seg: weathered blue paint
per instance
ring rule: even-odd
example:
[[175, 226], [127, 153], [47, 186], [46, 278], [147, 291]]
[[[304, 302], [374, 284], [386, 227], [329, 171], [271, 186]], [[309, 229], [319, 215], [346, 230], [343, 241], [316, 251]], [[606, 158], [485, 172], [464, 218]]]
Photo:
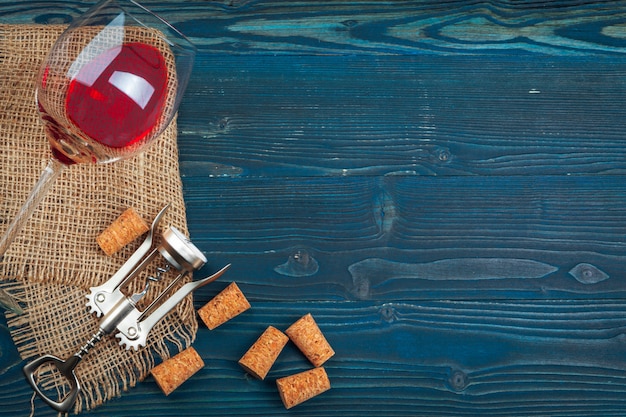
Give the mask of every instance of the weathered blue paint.
[[[207, 269], [232, 261], [230, 275], [250, 298], [253, 309], [216, 330], [201, 329], [194, 344], [207, 366], [167, 399], [149, 378], [114, 401], [84, 415], [185, 416], [233, 415], [382, 416], [560, 416], [622, 416], [626, 414], [626, 284], [624, 266], [626, 259], [626, 53], [626, 1], [567, 1], [534, 2], [406, 1], [390, 2], [312, 1], [145, 1], [168, 16], [199, 44], [200, 55], [178, 118], [180, 162], [191, 237], [210, 259]], [[246, 376], [236, 362], [268, 324], [284, 329], [304, 313], [312, 312], [337, 353], [327, 364], [333, 390], [292, 410], [284, 411], [274, 385], [275, 379], [310, 367], [294, 347], [289, 344], [264, 383]], [[0, 416], [28, 416], [31, 392], [21, 374], [21, 362], [5, 327], [0, 327]], [[0, 1], [0, 23], [62, 23], [88, 5], [88, 1]], [[202, 305], [227, 284], [219, 282], [196, 293], [196, 305]], [[55, 415], [36, 400], [37, 416]]]

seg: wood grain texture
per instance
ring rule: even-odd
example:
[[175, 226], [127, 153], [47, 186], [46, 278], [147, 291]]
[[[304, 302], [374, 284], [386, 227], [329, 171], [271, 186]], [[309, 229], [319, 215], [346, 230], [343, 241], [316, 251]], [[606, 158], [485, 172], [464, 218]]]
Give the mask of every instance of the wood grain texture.
[[[132, 409], [133, 415], [193, 416], [202, 415], [287, 415], [324, 416], [337, 411], [349, 416], [376, 415], [402, 415], [447, 416], [470, 415], [503, 416], [536, 414], [558, 416], [621, 415], [626, 385], [622, 358], [625, 352], [623, 333], [626, 313], [622, 302], [602, 301], [558, 302], [453, 302], [447, 301], [416, 303], [257, 303], [254, 309], [216, 330], [200, 332], [194, 345], [207, 366], [166, 399], [150, 377], [121, 398], [85, 415], [126, 415]], [[332, 386], [330, 391], [291, 411], [283, 410], [275, 385], [275, 379], [308, 369], [311, 365], [292, 344], [288, 343], [264, 382], [246, 376], [236, 361], [264, 329], [263, 323], [271, 323], [284, 330], [304, 312], [311, 312], [337, 354], [325, 364]], [[3, 410], [4, 415], [26, 415], [19, 407], [30, 395], [15, 356], [6, 359], [13, 361], [1, 380], [3, 396], [19, 403]], [[37, 416], [55, 415], [37, 400]]]
[[[199, 45], [199, 57], [178, 118], [181, 169], [191, 237], [209, 258], [207, 274], [232, 261], [229, 275], [194, 295], [199, 308], [231, 281], [237, 281], [253, 308], [215, 331], [201, 328], [194, 345], [208, 366], [166, 399], [149, 378], [120, 398], [84, 415], [187, 416], [210, 415], [397, 416], [622, 416], [626, 414], [624, 273], [626, 222], [625, 141], [626, 1], [375, 1], [193, 0], [184, 2], [147, 0], [143, 3], [166, 15]], [[333, 389], [289, 411], [283, 408], [273, 380], [306, 369], [310, 366], [294, 346], [288, 344], [264, 382], [246, 376], [236, 361], [269, 324], [283, 330], [310, 311], [337, 353], [326, 365]], [[0, 416], [27, 416], [32, 392], [21, 375], [21, 362], [5, 326], [0, 328]], [[90, 1], [0, 1], [1, 23], [66, 23]], [[53, 412], [36, 399], [36, 417], [54, 416]]]
[[[622, 97], [626, 95], [625, 85], [626, 60], [597, 61], [576, 58], [478, 57], [433, 57], [429, 56], [373, 57], [354, 56], [342, 57], [298, 56], [260, 57], [211, 55], [202, 57], [191, 86], [190, 97], [182, 109], [189, 118], [181, 119], [181, 130], [194, 139], [181, 148], [182, 170], [184, 176], [244, 176], [381, 175], [393, 173], [427, 175], [555, 175], [596, 173], [619, 174], [624, 172], [626, 158], [621, 143], [626, 126], [620, 117]], [[210, 113], [196, 102], [212, 103]]]
[[[225, 258], [233, 261], [232, 274], [247, 286], [246, 292], [259, 298], [323, 300], [328, 299], [412, 300], [430, 298], [554, 298], [623, 297], [624, 232], [624, 183], [616, 176], [507, 176], [483, 177], [478, 181], [474, 176], [432, 177], [398, 175], [383, 177], [319, 177], [272, 179], [262, 178], [187, 178], [186, 200], [193, 239], [206, 251], [211, 264], [217, 267]], [[582, 271], [573, 269], [582, 264], [590, 266]]]
[[582, 2], [576, 1], [521, 2], [507, 1], [481, 2], [457, 1], [400, 1], [396, 2], [358, 1], [285, 2], [279, 1], [214, 2], [214, 10], [204, 2], [196, 2], [188, 7], [201, 11], [201, 15], [182, 23], [182, 27], [206, 49], [231, 53], [294, 54], [357, 54], [376, 55], [425, 53], [434, 54], [500, 54], [537, 53], [553, 55], [588, 55], [621, 54], [624, 45], [622, 24], [624, 3], [617, 1]]

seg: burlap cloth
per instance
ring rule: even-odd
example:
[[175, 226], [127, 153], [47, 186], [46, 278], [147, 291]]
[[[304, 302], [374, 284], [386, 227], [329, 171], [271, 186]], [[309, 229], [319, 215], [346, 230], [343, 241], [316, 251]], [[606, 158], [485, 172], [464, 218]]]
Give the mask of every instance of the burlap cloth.
[[[75, 353], [98, 329], [98, 317], [89, 313], [85, 303], [89, 288], [103, 283], [116, 271], [141, 243], [142, 238], [112, 257], [106, 256], [96, 244], [95, 237], [127, 207], [134, 207], [149, 224], [165, 203], [173, 203], [160, 225], [174, 225], [185, 233], [187, 229], [179, 172], [175, 122], [146, 152], [130, 160], [102, 165], [76, 165], [65, 170], [11, 247], [0, 267], [1, 279], [0, 286], [16, 298], [27, 313], [20, 316], [6, 313], [13, 339], [23, 359], [30, 360], [44, 354], [52, 354], [64, 359]], [[0, 183], [3, 191], [0, 197], [0, 220], [4, 225], [15, 215], [45, 166], [50, 153], [35, 103], [35, 80], [40, 63], [63, 27], [34, 25], [0, 25]], [[156, 356], [165, 358], [188, 346], [195, 336], [197, 324], [191, 298], [187, 297], [182, 303], [151, 331], [147, 347], [136, 352], [119, 346], [118, 340], [111, 336], [104, 339], [93, 348], [75, 370], [83, 388], [73, 412], [93, 408], [133, 386], [147, 375], [154, 364]], [[40, 385], [63, 394], [65, 387], [56, 375], [46, 372], [40, 376]]]

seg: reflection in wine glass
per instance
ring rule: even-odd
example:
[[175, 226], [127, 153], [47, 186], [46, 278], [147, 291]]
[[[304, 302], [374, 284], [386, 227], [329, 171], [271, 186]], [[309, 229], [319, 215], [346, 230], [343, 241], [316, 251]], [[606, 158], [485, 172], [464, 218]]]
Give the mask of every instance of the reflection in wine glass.
[[[176, 113], [192, 69], [196, 48], [184, 35], [160, 17], [133, 0], [105, 0], [96, 4], [70, 25], [53, 45], [41, 67], [36, 88], [37, 103], [52, 153], [47, 166], [25, 202], [0, 239], [0, 260], [3, 258], [11, 243], [61, 172], [68, 166], [78, 163], [106, 163], [129, 158], [140, 152], [163, 132]], [[9, 296], [0, 289], [0, 305], [19, 313], [19, 306], [12, 304]]]

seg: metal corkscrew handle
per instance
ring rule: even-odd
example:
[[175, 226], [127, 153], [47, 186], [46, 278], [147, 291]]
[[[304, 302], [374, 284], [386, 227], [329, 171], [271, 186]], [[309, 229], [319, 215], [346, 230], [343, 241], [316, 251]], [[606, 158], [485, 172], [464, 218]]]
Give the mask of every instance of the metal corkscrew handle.
[[[104, 335], [109, 334], [116, 329], [119, 324], [124, 321], [130, 312], [135, 311], [135, 302], [144, 294], [135, 294], [130, 297], [124, 297], [117, 301], [108, 312], [104, 315], [99, 324], [99, 330], [75, 354], [66, 360], [64, 360], [52, 355], [45, 355], [31, 362], [24, 366], [23, 371], [29, 383], [42, 400], [59, 412], [67, 412], [74, 403], [81, 388], [74, 370], [86, 354], [101, 340]], [[39, 387], [36, 382], [34, 377], [36, 370], [45, 364], [54, 365], [64, 378], [69, 382], [70, 390], [66, 396], [60, 401], [55, 401], [47, 396]]]
[[[45, 355], [40, 357], [24, 366], [23, 371], [29, 384], [44, 402], [54, 409], [59, 412], [68, 412], [76, 400], [77, 396], [80, 391], [80, 384], [74, 371], [84, 355], [99, 342], [106, 333], [104, 329], [100, 328], [98, 332], [76, 353], [65, 361], [53, 355]], [[70, 390], [61, 401], [56, 401], [47, 396], [40, 388], [35, 379], [35, 373], [41, 366], [47, 364], [53, 365], [67, 381], [70, 387]]]

